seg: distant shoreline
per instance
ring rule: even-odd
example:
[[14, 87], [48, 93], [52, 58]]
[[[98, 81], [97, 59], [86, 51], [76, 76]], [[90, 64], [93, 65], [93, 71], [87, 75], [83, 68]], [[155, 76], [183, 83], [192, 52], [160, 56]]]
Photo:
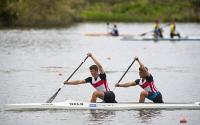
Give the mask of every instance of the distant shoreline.
[[[19, 30], [17, 29], [24, 30], [46, 30], [50, 29], [48, 30], [55, 29], [64, 29], [69, 28], [82, 23], [89, 23], [93, 24], [94, 23], [94, 24], [99, 23], [104, 23], [106, 27], [107, 23], [108, 22], [101, 21], [103, 22], [96, 22], [92, 21], [94, 22], [89, 21], [84, 21], [86, 22], [80, 22], [74, 23], [70, 25], [68, 24], [69, 25], [57, 26], [49, 26], [49, 27], [47, 26], [43, 27], [31, 26], [27, 27], [23, 26], [19, 26], [5, 27], [0, 27], [0, 30], [10, 30], [8, 29], [12, 30], [16, 30], [14, 29]], [[136, 23], [140, 24], [141, 23], [145, 24], [152, 23], [152, 24], [155, 22], [109, 22], [110, 24], [110, 26], [115, 23], [118, 25], [118, 24], [123, 23], [128, 23], [126, 24], [130, 23], [128, 24], [133, 23], [134, 25], [134, 23], [138, 24]], [[184, 23], [184, 24], [186, 23], [191, 24], [195, 23], [196, 24], [200, 24], [200, 22], [176, 22], [179, 24]], [[161, 26], [162, 25], [169, 23], [170, 22], [160, 22]]]
[[74, 24], [84, 22], [124, 22], [131, 23], [138, 22], [144, 23], [149, 22], [153, 22], [158, 19], [162, 22], [169, 22], [173, 19], [176, 19], [177, 22], [189, 22], [200, 23], [200, 1], [198, 0], [144, 0], [106, 0], [84, 1], [75, 0], [71, 1], [66, 1], [64, 0], [51, 2], [38, 0], [30, 1], [23, 0], [19, 1], [8, 1], [4, 0], [0, 5], [0, 29], [9, 28], [57, 28], [68, 27]]

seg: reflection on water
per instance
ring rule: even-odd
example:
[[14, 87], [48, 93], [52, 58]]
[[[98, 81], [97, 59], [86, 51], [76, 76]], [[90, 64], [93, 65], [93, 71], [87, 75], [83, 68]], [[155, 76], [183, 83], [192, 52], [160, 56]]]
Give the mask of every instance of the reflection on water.
[[115, 111], [111, 111], [101, 110], [90, 110], [90, 116], [92, 117], [89, 117], [89, 122], [90, 120], [89, 124], [91, 125], [95, 124], [99, 124], [106, 123], [113, 120], [113, 117], [115, 117]]
[[161, 110], [155, 110], [151, 109], [153, 110], [149, 109], [151, 110], [139, 110], [138, 115], [138, 119], [139, 119], [141, 123], [152, 123], [150, 122], [155, 120], [155, 119], [160, 117], [161, 115]]
[[[160, 110], [153, 110], [149, 109], [151, 110], [132, 110], [118, 111], [114, 111], [96, 110], [90, 110], [90, 113], [88, 114], [89, 124], [93, 125], [94, 124], [107, 124], [111, 123], [117, 119], [118, 120], [122, 122], [117, 124], [122, 124], [131, 123], [131, 121], [136, 118], [138, 123], [146, 124], [146, 123], [150, 124], [154, 121], [155, 123], [156, 119], [160, 118], [162, 111]], [[129, 114], [130, 115], [125, 115], [125, 114]]]

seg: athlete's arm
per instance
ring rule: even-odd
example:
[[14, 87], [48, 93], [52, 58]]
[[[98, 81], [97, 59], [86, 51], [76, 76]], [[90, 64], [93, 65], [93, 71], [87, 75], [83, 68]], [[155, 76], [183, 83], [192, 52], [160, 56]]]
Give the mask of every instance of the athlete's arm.
[[136, 82], [129, 82], [127, 83], [119, 84], [119, 83], [114, 86], [118, 87], [125, 87], [136, 86], [137, 85]]
[[85, 80], [75, 80], [73, 81], [65, 81], [64, 84], [69, 85], [75, 85], [87, 83], [86, 82]]
[[96, 59], [92, 54], [93, 53], [88, 53], [87, 55], [92, 58], [92, 59], [97, 66], [101, 74], [104, 74], [104, 71], [102, 66]]
[[145, 76], [149, 77], [150, 75], [150, 74], [143, 64], [141, 62], [138, 57], [135, 57], [135, 60], [138, 61], [139, 64], [141, 69], [142, 69], [143, 72], [144, 70]]

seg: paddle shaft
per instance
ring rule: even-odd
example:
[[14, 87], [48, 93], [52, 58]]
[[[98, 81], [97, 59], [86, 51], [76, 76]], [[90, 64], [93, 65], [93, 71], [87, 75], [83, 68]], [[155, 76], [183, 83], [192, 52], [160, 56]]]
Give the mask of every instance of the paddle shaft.
[[[88, 56], [84, 59], [83, 63], [82, 61], [81, 63], [75, 70], [69, 77], [66, 81], [70, 80], [71, 78], [75, 73], [81, 66], [86, 60], [87, 60]], [[64, 85], [61, 87], [62, 88]]]
[[[51, 97], [45, 102], [50, 103], [55, 99], [55, 98], [59, 92], [64, 86], [63, 84], [62, 87], [61, 87], [57, 90], [55, 94], [54, 93], [52, 97]], [[74, 74], [81, 66], [87, 59], [89, 57], [87, 56], [84, 60], [76, 69], [69, 77], [66, 81], [68, 81]]]
[[[135, 61], [135, 59], [127, 69], [120, 79], [117, 83], [118, 85], [120, 83], [123, 78], [129, 70], [134, 63]], [[113, 91], [114, 91], [116, 87], [114, 87]]]
[[126, 74], [133, 64], [134, 64], [135, 60], [134, 60], [125, 72], [117, 83], [120, 83], [123, 78]]
[[[152, 31], [149, 31], [145, 33], [140, 34], [140, 36], [144, 36], [149, 33], [154, 32], [154, 30], [150, 30]], [[171, 24], [167, 24], [162, 27], [160, 28], [164, 28], [170, 25]]]
[[107, 27], [107, 33], [109, 33], [109, 27], [110, 23], [108, 22], [106, 23]]
[[81, 66], [87, 59], [89, 57], [87, 56], [84, 60], [77, 68], [69, 77], [66, 81], [68, 81], [74, 74]]

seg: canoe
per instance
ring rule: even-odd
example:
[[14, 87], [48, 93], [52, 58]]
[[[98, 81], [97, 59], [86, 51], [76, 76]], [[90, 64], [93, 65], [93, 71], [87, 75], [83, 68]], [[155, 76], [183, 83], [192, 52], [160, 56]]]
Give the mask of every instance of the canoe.
[[198, 37], [188, 37], [176, 38], [178, 37], [174, 38], [167, 37], [161, 38], [159, 38], [155, 39], [157, 38], [147, 37], [124, 37], [120, 40], [127, 41], [200, 41], [200, 38]]
[[86, 33], [85, 36], [97, 36], [95, 37], [100, 36], [113, 36], [109, 33]]
[[[106, 36], [113, 37], [117, 37], [117, 36], [112, 35], [109, 33], [86, 33], [85, 36], [96, 37]], [[131, 34], [119, 34], [119, 36], [124, 37], [134, 36]]]
[[200, 102], [188, 103], [136, 103], [132, 102], [116, 103], [94, 103], [79, 101], [69, 100], [67, 100], [63, 102], [47, 103], [34, 103], [16, 104], [6, 104], [4, 108], [4, 110], [9, 111], [23, 111], [42, 110], [132, 110], [151, 109], [170, 110], [182, 110], [180, 109], [187, 110], [200, 110]]

